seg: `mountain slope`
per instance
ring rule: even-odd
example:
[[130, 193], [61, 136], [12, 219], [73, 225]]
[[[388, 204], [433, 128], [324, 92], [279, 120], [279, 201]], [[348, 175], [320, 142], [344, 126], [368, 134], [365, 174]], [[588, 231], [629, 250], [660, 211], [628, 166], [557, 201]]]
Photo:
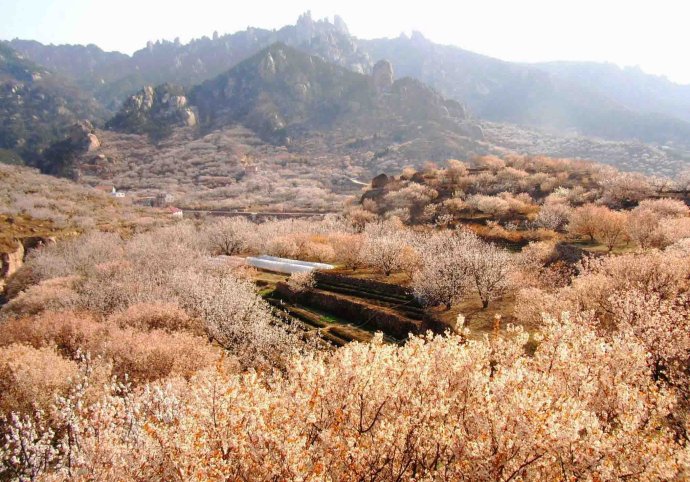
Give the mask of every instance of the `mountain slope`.
[[45, 45], [37, 41], [15, 39], [7, 42], [7, 45], [34, 62], [62, 76], [70, 79], [81, 88], [93, 91], [100, 85], [114, 81], [122, 77], [123, 73], [131, 68], [127, 65], [131, 56], [117, 52], [107, 52], [92, 44], [86, 45]]
[[556, 76], [535, 66], [506, 62], [477, 54], [456, 47], [437, 45], [415, 32], [411, 37], [401, 36], [395, 39], [361, 40], [360, 45], [373, 58], [386, 58], [391, 60], [401, 74], [420, 79], [450, 98], [461, 99], [480, 117], [489, 120], [544, 128], [549, 130], [610, 139], [636, 139], [646, 142], [665, 143], [674, 142], [687, 144], [690, 134], [690, 123], [663, 113], [650, 114], [639, 112], [640, 105], [627, 106], [578, 82], [574, 77]]
[[311, 132], [331, 132], [342, 129], [351, 137], [382, 130], [389, 134], [396, 129], [401, 139], [410, 137], [402, 130], [411, 127], [419, 131], [424, 124], [433, 123], [437, 128], [460, 131], [462, 123], [467, 120], [464, 108], [459, 103], [446, 100], [421, 83], [412, 79], [393, 80], [392, 66], [387, 62], [378, 63], [374, 76], [366, 76], [326, 62], [316, 56], [311, 56], [283, 44], [277, 43], [221, 75], [193, 89], [190, 94], [191, 102], [198, 107], [201, 123], [213, 126], [241, 123], [253, 129], [263, 138], [275, 142], [284, 142], [290, 138], [305, 135]]
[[[215, 78], [191, 89], [184, 107], [199, 113], [197, 126], [182, 122], [169, 108], [180, 105], [181, 92], [165, 85], [146, 89], [128, 100], [120, 113], [107, 124], [110, 130], [94, 132], [101, 144], [94, 150], [84, 149], [59, 168], [90, 184], [110, 183], [134, 196], [150, 195], [164, 191], [174, 195], [178, 206], [194, 208], [222, 207], [247, 210], [272, 208], [277, 209], [322, 210], [361, 190], [361, 182], [383, 172], [396, 172], [410, 164], [420, 166], [431, 160], [442, 162], [450, 158], [470, 158], [477, 154], [496, 153], [495, 149], [481, 140], [482, 131], [467, 117], [463, 105], [445, 99], [432, 89], [412, 78], [394, 79], [393, 68], [386, 60], [376, 64], [373, 76], [359, 74], [278, 42]], [[152, 125], [157, 130], [171, 129], [168, 136], [155, 140], [145, 134]]]
[[348, 102], [369, 103], [371, 99], [366, 77], [328, 63], [290, 48], [283, 44], [276, 44], [246, 60], [227, 72], [191, 90], [191, 100], [199, 109], [201, 121], [207, 124], [220, 125], [235, 122], [246, 124], [264, 137], [281, 136], [288, 125], [323, 126], [330, 123], [346, 108]]
[[565, 62], [561, 61], [533, 64], [538, 68], [547, 72], [561, 79], [576, 83], [592, 91], [608, 97], [631, 109], [646, 112], [670, 115], [690, 122], [690, 85], [681, 85], [673, 83], [664, 77], [646, 74], [639, 69], [630, 67], [622, 68], [610, 63], [582, 62]]
[[82, 118], [102, 119], [102, 111], [95, 101], [87, 96], [77, 87], [47, 70], [30, 62], [5, 45], [0, 44], [0, 148], [11, 149], [17, 152], [28, 161], [34, 160], [40, 151], [54, 141], [62, 138], [76, 121]]
[[342, 19], [336, 17], [335, 21], [315, 20], [308, 13], [301, 16], [296, 23], [277, 30], [251, 28], [237, 33], [200, 38], [185, 44], [175, 41], [152, 42], [131, 56], [103, 51], [94, 46], [43, 46], [35, 42], [13, 40], [10, 44], [32, 60], [74, 80], [79, 86], [89, 91], [114, 113], [122, 100], [148, 85], [171, 83], [188, 88], [219, 75], [275, 42], [281, 42], [355, 72], [370, 73], [375, 60], [386, 58], [391, 61], [401, 77], [409, 76], [430, 85], [446, 97], [466, 104], [476, 116], [490, 121], [505, 122], [545, 129], [553, 133], [562, 133], [617, 140], [634, 140], [659, 144], [687, 145], [690, 134], [690, 86], [678, 86], [662, 79], [633, 71], [586, 63], [558, 63], [529, 65], [502, 61], [454, 47], [434, 44], [418, 33], [393, 39], [359, 40], [351, 35]]
[[[595, 160], [666, 175], [679, 171], [690, 156], [690, 124], [679, 117], [690, 116], [688, 89], [645, 74], [587, 63], [530, 65], [506, 62], [453, 47], [434, 44], [420, 34], [394, 39], [356, 40], [342, 20], [315, 20], [307, 13], [294, 24], [276, 30], [250, 29], [232, 34], [207, 36], [184, 45], [179, 42], [155, 42], [131, 56], [103, 51], [94, 46], [48, 46], [14, 39], [11, 43], [34, 60], [71, 79], [87, 95], [94, 95], [112, 112], [121, 115], [109, 125], [121, 131], [164, 137], [175, 124], [187, 124], [188, 114], [169, 105], [144, 112], [137, 106], [147, 95], [141, 88], [170, 82], [189, 92], [194, 85], [206, 82], [195, 89], [202, 112], [202, 131], [229, 123], [248, 125], [265, 140], [275, 143], [320, 142], [320, 149], [348, 153], [355, 144], [360, 152], [373, 152], [379, 162], [398, 156], [398, 162], [476, 154], [487, 150], [487, 144], [538, 154], [573, 156], [602, 155]], [[280, 73], [286, 75], [282, 84], [262, 78], [255, 63], [245, 82], [237, 71], [234, 86], [225, 92], [231, 78], [229, 70], [278, 41], [348, 71], [335, 70], [327, 74], [341, 77], [333, 91], [319, 76], [328, 70], [321, 65], [311, 73], [301, 67]], [[398, 76], [411, 78], [398, 80], [382, 95], [356, 72], [373, 73], [373, 59], [390, 59]], [[481, 120], [471, 121], [457, 101], [467, 105], [472, 115], [487, 120], [492, 134], [482, 146]], [[32, 122], [19, 112], [17, 122]], [[230, 92], [237, 87], [241, 95]]]

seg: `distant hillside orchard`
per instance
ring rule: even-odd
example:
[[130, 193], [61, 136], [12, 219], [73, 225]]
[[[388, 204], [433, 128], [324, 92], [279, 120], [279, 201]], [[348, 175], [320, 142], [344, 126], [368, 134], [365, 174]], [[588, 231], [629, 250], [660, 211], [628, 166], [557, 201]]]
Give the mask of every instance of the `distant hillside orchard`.
[[603, 209], [632, 209], [643, 205], [653, 199], [673, 197], [681, 205], [690, 198], [690, 171], [683, 173], [674, 180], [620, 172], [609, 166], [576, 160], [521, 156], [485, 156], [468, 163], [450, 159], [444, 169], [431, 164], [420, 171], [408, 167], [398, 176], [381, 175], [372, 181], [372, 187], [362, 195], [361, 205], [364, 210], [383, 217], [396, 217], [409, 224], [439, 224], [470, 223], [483, 232], [493, 232], [508, 239], [523, 236], [538, 238], [547, 234], [542, 231], [564, 229], [571, 214], [583, 206], [595, 205]]
[[17, 246], [18, 240], [27, 237], [59, 237], [63, 236], [72, 237], [79, 233], [96, 229], [126, 233], [157, 224], [163, 218], [159, 213], [124, 203], [108, 194], [92, 188], [78, 185], [70, 181], [40, 174], [36, 170], [20, 166], [0, 165], [0, 252], [5, 253]]

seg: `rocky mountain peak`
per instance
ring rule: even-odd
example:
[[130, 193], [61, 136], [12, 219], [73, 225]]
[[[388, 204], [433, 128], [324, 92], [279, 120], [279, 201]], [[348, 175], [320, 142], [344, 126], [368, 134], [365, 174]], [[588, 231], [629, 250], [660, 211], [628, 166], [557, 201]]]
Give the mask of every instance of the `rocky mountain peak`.
[[257, 133], [263, 140], [276, 144], [285, 144], [303, 139], [315, 131], [337, 136], [346, 131], [350, 137], [365, 136], [382, 129], [397, 131], [399, 140], [419, 136], [419, 129], [446, 130], [454, 135], [474, 137], [467, 128], [468, 120], [463, 105], [446, 99], [421, 82], [408, 78], [395, 81], [392, 63], [384, 59], [377, 63], [371, 76], [358, 74], [281, 43], [276, 43], [221, 75], [194, 88], [190, 93], [191, 102], [198, 108], [201, 124], [217, 128], [240, 123]]
[[350, 35], [349, 29], [346, 23], [341, 16], [335, 14], [334, 19], [334, 25], [337, 31], [342, 34], [346, 35]]
[[156, 87], [147, 86], [127, 99], [120, 110], [105, 126], [110, 129], [126, 132], [145, 132], [155, 137], [162, 135], [173, 126], [194, 126], [198, 122], [193, 108], [188, 105], [188, 101], [183, 88], [170, 84], [163, 84]]

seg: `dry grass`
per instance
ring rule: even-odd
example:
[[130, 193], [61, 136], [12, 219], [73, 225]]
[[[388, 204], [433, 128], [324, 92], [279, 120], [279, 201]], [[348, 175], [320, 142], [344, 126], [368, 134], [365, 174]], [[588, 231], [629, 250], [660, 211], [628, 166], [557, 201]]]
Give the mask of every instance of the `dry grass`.
[[13, 215], [0, 214], [0, 252], [10, 252], [18, 247], [18, 239], [30, 237], [63, 237], [75, 234], [74, 231], [56, 226], [50, 219], [35, 219], [30, 216], [25, 214]]
[[[445, 310], [440, 307], [430, 309], [431, 314], [449, 326], [454, 326], [456, 322], [458, 315], [461, 314], [465, 317], [465, 323], [464, 327], [469, 329], [471, 339], [481, 339], [486, 334], [491, 333], [494, 329], [496, 317], [500, 315], [500, 329], [504, 330], [507, 324], [515, 322], [513, 314], [513, 309], [515, 301], [515, 297], [514, 293], [510, 293], [500, 299], [492, 301], [486, 309], [482, 309], [482, 304], [480, 299], [477, 295], [469, 296], [459, 304], [455, 305], [449, 310]], [[534, 332], [538, 330], [538, 326], [525, 326], [525, 329], [530, 332]]]
[[388, 277], [372, 268], [365, 267], [354, 269], [340, 267], [335, 270], [329, 272], [336, 274], [340, 274], [352, 277], [354, 278], [365, 279], [404, 286], [408, 286], [411, 282], [411, 278], [409, 274], [401, 271], [391, 273]]
[[563, 244], [574, 246], [592, 254], [622, 254], [635, 252], [637, 248], [634, 243], [629, 242], [616, 245], [610, 252], [607, 246], [597, 241], [591, 242], [584, 238], [579, 238], [565, 243]]

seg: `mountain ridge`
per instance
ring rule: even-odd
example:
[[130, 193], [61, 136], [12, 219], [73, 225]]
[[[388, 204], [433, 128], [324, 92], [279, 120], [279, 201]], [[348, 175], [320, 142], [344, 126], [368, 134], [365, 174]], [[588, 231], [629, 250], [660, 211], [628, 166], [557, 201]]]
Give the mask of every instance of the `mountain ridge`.
[[[690, 133], [690, 93], [690, 89], [642, 73], [636, 82], [629, 72], [591, 67], [591, 63], [552, 63], [528, 64], [508, 62], [465, 50], [459, 47], [435, 44], [417, 32], [392, 39], [359, 39], [351, 35], [344, 21], [339, 16], [333, 21], [315, 20], [308, 11], [299, 17], [296, 23], [277, 30], [249, 28], [244, 31], [195, 39], [186, 44], [175, 41], [152, 42], [130, 56], [101, 50], [94, 46], [40, 46], [33, 42], [14, 40], [9, 42], [39, 63], [48, 66], [57, 72], [72, 77], [114, 112], [123, 100], [145, 86], [172, 83], [188, 88], [217, 76], [272, 44], [279, 41], [359, 73], [370, 73], [375, 60], [386, 58], [392, 62], [401, 77], [410, 76], [428, 84], [446, 97], [464, 103], [477, 116], [493, 122], [507, 122], [573, 135], [591, 136], [614, 140], [636, 140], [661, 144], [686, 143]], [[76, 57], [71, 63], [66, 57], [71, 50]], [[647, 84], [654, 86], [652, 90], [644, 91]]]
[[[529, 138], [543, 131], [547, 141], [537, 143], [549, 148], [542, 154], [577, 155], [593, 151], [571, 147], [574, 139], [585, 138], [589, 141], [648, 143], [654, 155], [641, 154], [646, 166], [664, 157], [664, 173], [675, 172], [690, 156], [690, 123], [666, 112], [651, 112], [648, 105], [658, 98], [667, 98], [659, 106], [677, 105], [682, 108], [683, 87], [641, 74], [640, 81], [629, 80], [630, 88], [614, 97], [616, 83], [596, 89], [591, 86], [598, 68], [583, 66], [596, 72], [581, 77], [579, 64], [572, 66], [511, 63], [451, 46], [435, 44], [419, 33], [392, 39], [364, 40], [352, 36], [343, 20], [315, 20], [307, 12], [296, 23], [277, 30], [251, 28], [235, 33], [195, 39], [186, 44], [175, 41], [153, 42], [130, 56], [101, 50], [95, 46], [42, 46], [38, 43], [15, 40], [5, 44], [19, 47], [43, 60], [61, 76], [83, 89], [84, 95], [93, 95], [114, 115], [133, 97], [141, 96], [142, 89], [166, 84], [177, 85], [189, 94], [212, 81], [278, 41], [354, 73], [373, 73], [374, 60], [388, 59], [399, 78], [410, 77], [435, 90], [446, 102], [458, 101], [466, 112], [460, 117], [472, 117], [484, 122], [516, 124], [516, 129], [493, 129], [495, 145], [509, 147], [522, 144], [510, 138], [500, 138], [503, 133], [513, 136], [522, 129], [530, 131]], [[297, 116], [291, 122], [292, 134], [280, 133], [282, 120], [268, 117], [279, 112], [281, 102], [293, 105], [287, 111], [298, 107], [290, 98], [290, 89], [285, 88], [286, 99], [273, 98], [248, 117], [237, 112], [230, 116], [235, 121], [249, 122], [266, 139], [279, 143], [300, 132]], [[323, 117], [314, 116], [315, 107], [311, 106], [310, 122], [301, 123], [303, 131], [314, 130], [314, 134], [327, 134], [328, 108], [343, 114], [352, 106], [341, 100], [325, 99]], [[406, 90], [427, 91], [406, 80], [389, 93], [387, 105], [378, 104], [392, 113], [398, 109], [391, 100]], [[464, 123], [462, 135], [482, 139], [480, 122]], [[630, 100], [646, 81], [654, 87], [640, 105]], [[444, 135], [426, 129], [427, 143], [434, 141], [444, 142]], [[130, 127], [131, 132], [151, 132], [147, 118], [140, 118], [140, 131]], [[417, 115], [426, 106], [419, 102], [404, 115]], [[621, 154], [596, 160], [619, 163]], [[410, 133], [411, 125], [395, 136], [401, 140]], [[437, 97], [429, 96], [428, 100], [434, 112]], [[455, 152], [454, 148], [440, 148], [437, 154]], [[379, 143], [371, 148], [376, 152], [387, 147]], [[242, 99], [236, 99], [234, 109], [241, 107]], [[212, 110], [219, 116], [218, 109], [206, 109], [201, 116]], [[181, 121], [176, 114], [171, 117], [173, 123]], [[619, 76], [616, 69], [603, 69]], [[340, 132], [330, 136], [338, 139]], [[165, 136], [167, 127], [159, 134]]]

